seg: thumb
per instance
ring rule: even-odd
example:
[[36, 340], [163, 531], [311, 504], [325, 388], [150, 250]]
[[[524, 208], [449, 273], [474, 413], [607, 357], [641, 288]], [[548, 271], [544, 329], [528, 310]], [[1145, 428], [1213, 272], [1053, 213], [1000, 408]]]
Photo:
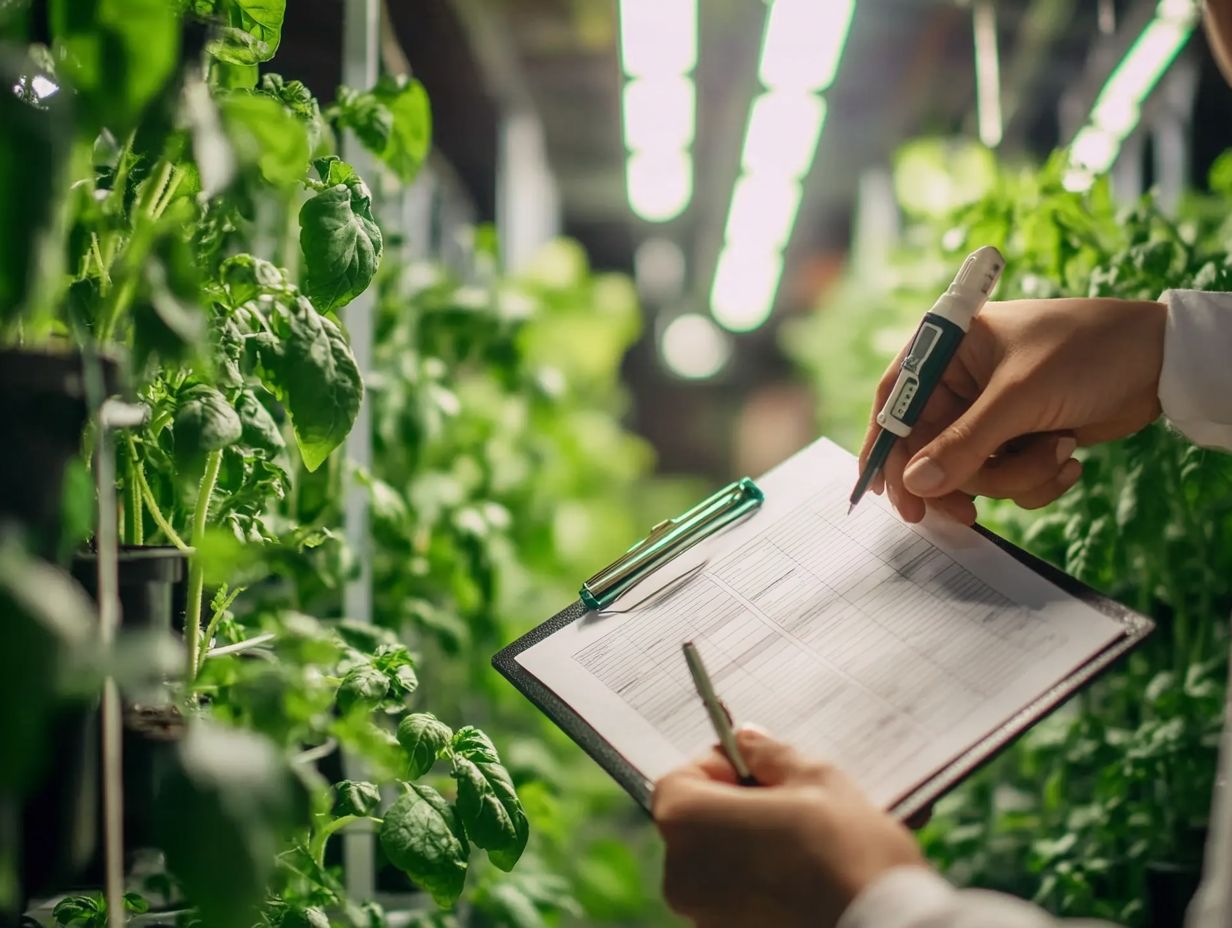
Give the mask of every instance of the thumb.
[[779, 741], [754, 728], [744, 727], [736, 733], [738, 747], [754, 778], [761, 786], [777, 786], [803, 778], [817, 766], [790, 745]]
[[1007, 393], [995, 390], [990, 385], [963, 414], [914, 456], [907, 465], [903, 474], [903, 484], [910, 493], [922, 498], [936, 498], [944, 496], [964, 486], [1006, 442], [1026, 432], [1020, 404], [1009, 398]]

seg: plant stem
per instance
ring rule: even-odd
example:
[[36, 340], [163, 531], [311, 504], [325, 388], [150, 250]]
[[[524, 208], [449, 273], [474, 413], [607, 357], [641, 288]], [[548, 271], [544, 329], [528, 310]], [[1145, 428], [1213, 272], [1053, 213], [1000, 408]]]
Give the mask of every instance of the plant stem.
[[331, 821], [318, 830], [314, 831], [308, 847], [313, 860], [320, 866], [324, 866], [324, 860], [326, 845], [332, 835], [343, 828], [358, 821], [365, 820], [376, 822], [381, 820], [369, 816], [345, 815]]
[[142, 468], [137, 458], [135, 443], [131, 434], [125, 434], [125, 485], [124, 489], [125, 509], [124, 541], [128, 545], [139, 546], [144, 544], [144, 519], [142, 493], [136, 474]]
[[180, 550], [186, 552], [192, 552], [191, 548], [174, 529], [161, 511], [145, 476], [143, 469], [139, 464], [136, 471], [136, 476], [145, 505], [156, 525], [173, 545]]
[[200, 624], [204, 579], [200, 550], [206, 527], [210, 500], [218, 477], [222, 458], [222, 450], [215, 450], [208, 454], [195, 506], [192, 523], [191, 542], [194, 552], [190, 561], [184, 633], [187, 647], [187, 684], [191, 685], [196, 678], [201, 644], [201, 631]]

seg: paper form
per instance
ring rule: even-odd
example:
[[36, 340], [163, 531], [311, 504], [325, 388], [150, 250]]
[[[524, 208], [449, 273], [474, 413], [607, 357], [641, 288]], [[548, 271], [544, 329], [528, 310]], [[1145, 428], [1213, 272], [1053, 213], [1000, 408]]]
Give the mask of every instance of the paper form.
[[1122, 626], [1039, 576], [972, 530], [937, 517], [915, 526], [904, 524], [881, 498], [869, 494], [849, 517], [847, 497], [856, 477], [856, 458], [823, 438], [758, 480], [767, 498], [756, 514], [701, 543], [630, 591], [606, 612], [590, 613], [518, 655], [517, 661], [575, 710], [650, 782], [709, 748], [716, 738], [691, 680], [680, 644], [694, 639], [718, 690], [737, 722], [754, 722], [804, 752], [843, 767], [877, 802], [888, 807], [1125, 633]]

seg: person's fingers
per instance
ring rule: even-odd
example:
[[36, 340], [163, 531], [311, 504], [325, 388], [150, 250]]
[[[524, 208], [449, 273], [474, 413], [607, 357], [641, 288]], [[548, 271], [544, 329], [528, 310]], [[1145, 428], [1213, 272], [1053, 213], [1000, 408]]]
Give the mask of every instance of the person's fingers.
[[919, 522], [924, 516], [926, 509], [924, 502], [905, 489], [903, 483], [904, 468], [910, 456], [910, 449], [907, 442], [900, 440], [895, 443], [888, 456], [883, 471], [886, 484], [886, 492], [891, 503], [905, 521], [912, 523]]
[[1013, 501], [1023, 509], [1038, 509], [1052, 502], [1070, 489], [1081, 478], [1082, 466], [1078, 460], [1071, 458], [1065, 463], [1057, 474], [1040, 486], [1014, 497]]
[[1009, 443], [986, 461], [984, 465], [962, 488], [967, 494], [995, 498], [1013, 498], [1030, 491], [1056, 477], [1077, 448], [1077, 439], [1070, 433], [1041, 433], [1026, 436]]
[[918, 497], [929, 498], [941, 497], [967, 484], [993, 454], [1007, 441], [1029, 431], [1029, 423], [1025, 420], [1022, 401], [1009, 392], [992, 384], [981, 393], [968, 410], [911, 459], [904, 471], [904, 489]]
[[826, 764], [809, 759], [790, 745], [770, 737], [756, 729], [744, 728], [736, 733], [739, 748], [754, 778], [763, 786], [789, 785], [799, 783], [808, 783], [824, 785], [833, 768]]
[[972, 496], [962, 492], [954, 492], [942, 497], [928, 500], [926, 505], [930, 509], [936, 508], [952, 519], [963, 524], [970, 525], [974, 523], [977, 517], [977, 511]]
[[719, 746], [715, 745], [710, 751], [698, 759], [694, 764], [694, 768], [707, 778], [713, 781], [734, 785], [738, 782], [738, 775], [728, 759]]

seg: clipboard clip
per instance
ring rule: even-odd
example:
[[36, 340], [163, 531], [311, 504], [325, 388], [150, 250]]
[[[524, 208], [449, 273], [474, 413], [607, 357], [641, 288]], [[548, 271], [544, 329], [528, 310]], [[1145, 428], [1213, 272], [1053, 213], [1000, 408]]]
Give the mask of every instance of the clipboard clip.
[[702, 540], [761, 505], [765, 497], [761, 489], [749, 478], [745, 477], [732, 483], [676, 518], [664, 520], [653, 527], [646, 537], [629, 548], [625, 554], [584, 582], [580, 590], [580, 598], [586, 607], [593, 610], [606, 608], [647, 575], [675, 558]]

